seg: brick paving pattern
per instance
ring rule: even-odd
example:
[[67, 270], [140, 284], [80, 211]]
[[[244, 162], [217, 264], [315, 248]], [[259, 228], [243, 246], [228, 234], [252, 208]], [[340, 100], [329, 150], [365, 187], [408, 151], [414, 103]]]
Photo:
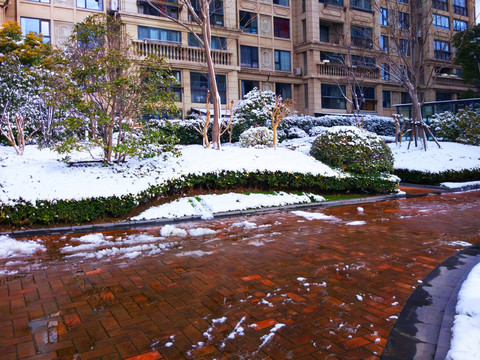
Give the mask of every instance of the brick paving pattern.
[[[208, 228], [216, 231], [214, 235], [177, 237], [172, 248], [161, 253], [133, 258], [106, 257], [101, 259], [67, 258], [59, 250], [76, 236], [40, 238], [48, 248], [47, 252], [40, 254], [17, 274], [0, 277], [0, 359], [274, 359], [377, 359], [381, 353], [396, 317], [417, 284], [437, 265], [461, 248], [454, 241], [479, 242], [480, 191], [363, 205], [363, 210], [354, 206], [310, 211], [335, 216], [337, 220], [311, 220], [289, 213], [177, 225], [183, 229]], [[158, 235], [158, 229], [110, 233], [113, 237], [144, 233]], [[236, 226], [243, 221], [255, 223], [255, 227]], [[8, 266], [3, 260], [0, 270]]]

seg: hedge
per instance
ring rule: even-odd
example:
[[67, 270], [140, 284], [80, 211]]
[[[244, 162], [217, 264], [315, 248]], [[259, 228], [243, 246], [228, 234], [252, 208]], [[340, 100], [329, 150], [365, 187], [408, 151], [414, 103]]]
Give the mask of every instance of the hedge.
[[117, 218], [127, 214], [138, 205], [145, 204], [166, 195], [173, 195], [193, 189], [208, 190], [230, 190], [239, 187], [254, 188], [264, 190], [305, 191], [316, 193], [353, 192], [368, 193], [390, 193], [395, 191], [398, 186], [398, 178], [377, 175], [337, 178], [310, 174], [282, 172], [244, 172], [223, 171], [218, 173], [191, 174], [167, 181], [160, 185], [153, 185], [136, 195], [132, 194], [127, 194], [117, 198], [117, 196], [69, 200], [37, 201], [33, 203], [21, 200], [12, 205], [0, 204], [0, 224], [16, 227], [61, 224], [79, 224], [107, 218]]
[[438, 185], [443, 182], [457, 182], [480, 181], [480, 168], [473, 169], [451, 170], [435, 173], [404, 169], [394, 169], [394, 174], [400, 178], [402, 182], [426, 185]]

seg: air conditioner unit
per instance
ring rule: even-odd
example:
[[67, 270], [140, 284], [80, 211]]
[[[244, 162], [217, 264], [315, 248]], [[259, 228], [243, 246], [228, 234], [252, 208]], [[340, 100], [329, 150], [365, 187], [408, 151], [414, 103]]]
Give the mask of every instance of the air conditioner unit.
[[302, 74], [302, 69], [301, 67], [297, 67], [293, 69], [293, 74], [296, 76], [301, 76]]

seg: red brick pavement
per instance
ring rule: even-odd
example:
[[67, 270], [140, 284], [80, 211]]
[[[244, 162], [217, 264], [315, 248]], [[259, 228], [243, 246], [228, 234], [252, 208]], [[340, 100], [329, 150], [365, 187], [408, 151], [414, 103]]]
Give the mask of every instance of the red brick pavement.
[[[461, 247], [450, 244], [457, 240], [479, 243], [480, 191], [364, 205], [363, 213], [353, 206], [322, 210], [326, 214], [336, 216], [339, 221], [309, 220], [287, 213], [252, 217], [246, 220], [258, 224], [250, 230], [232, 224], [247, 219], [233, 219], [179, 225], [184, 228], [207, 227], [218, 231], [215, 235], [177, 239], [177, 247], [161, 254], [128, 259], [110, 258], [99, 260], [63, 259], [58, 249], [70, 240], [59, 237], [43, 239], [49, 250], [40, 257], [40, 269], [27, 271], [0, 280], [0, 359], [230, 359], [376, 359], [381, 352], [397, 315], [419, 280], [423, 278], [437, 265]], [[349, 221], [365, 221], [366, 225], [348, 226]], [[201, 257], [191, 252], [199, 250], [207, 252]], [[147, 233], [158, 234], [158, 229], [149, 229]]]

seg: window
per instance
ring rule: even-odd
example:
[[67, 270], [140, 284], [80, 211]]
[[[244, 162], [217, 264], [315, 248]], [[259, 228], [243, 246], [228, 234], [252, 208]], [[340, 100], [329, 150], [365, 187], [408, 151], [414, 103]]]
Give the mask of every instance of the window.
[[350, 4], [352, 8], [360, 10], [371, 11], [371, 0], [350, 0]]
[[323, 52], [323, 50], [320, 54], [320, 57], [321, 61], [329, 60], [327, 61], [333, 64], [345, 64], [345, 57], [343, 54], [328, 52]]
[[304, 84], [304, 106], [305, 108], [309, 108], [309, 97], [308, 88], [308, 84]]
[[273, 4], [278, 5], [285, 6], [289, 6], [289, 0], [273, 0]]
[[407, 0], [398, 0], [399, 3], [404, 3], [408, 4], [410, 2]]
[[433, 0], [432, 3], [433, 8], [435, 9], [444, 11], [448, 11], [448, 0]]
[[[211, 36], [211, 48], [214, 50], [227, 50], [227, 39], [223, 37], [215, 36]], [[188, 45], [194, 47], [201, 47], [200, 43], [198, 41], [192, 33], [188, 33]]]
[[307, 75], [308, 73], [308, 52], [306, 51], [302, 53], [303, 55], [303, 75]]
[[385, 35], [381, 35], [380, 40], [380, 46], [383, 51], [388, 52], [389, 52], [389, 37]]
[[224, 17], [223, 0], [215, 0], [211, 2], [210, 7], [210, 23], [213, 25], [224, 26]]
[[388, 9], [384, 8], [380, 8], [380, 24], [384, 26], [388, 26]]
[[274, 17], [274, 36], [277, 37], [282, 38], [286, 38], [286, 39], [290, 38], [290, 32], [289, 27], [290, 29], [289, 23], [289, 19]]
[[372, 30], [373, 29], [364, 27], [356, 26], [351, 26], [351, 40], [352, 44], [358, 47], [362, 47], [364, 48], [371, 49], [373, 45], [372, 42]]
[[376, 63], [376, 62], [375, 58], [361, 56], [355, 55], [351, 55], [351, 65], [354, 66], [373, 67], [375, 67]]
[[386, 81], [390, 81], [390, 68], [389, 64], [384, 63], [382, 64], [381, 65], [381, 72], [382, 80]]
[[355, 87], [355, 89], [354, 90], [357, 96], [357, 99], [362, 101], [360, 105], [360, 110], [371, 111], [375, 111], [376, 108], [375, 89], [374, 87]]
[[290, 51], [275, 50], [274, 56], [275, 58], [275, 70], [286, 71], [291, 71], [291, 62]]
[[433, 14], [433, 25], [438, 28], [445, 29], [450, 29], [449, 18], [449, 17], [437, 14]]
[[398, 25], [399, 29], [408, 29], [410, 26], [409, 18], [409, 14], [404, 12], [400, 12], [399, 15], [399, 21]]
[[[167, 14], [172, 17], [178, 19], [179, 11], [179, 5], [169, 5], [164, 2], [176, 4], [178, 0], [165, 0], [161, 3], [155, 3], [155, 6], [160, 9]], [[138, 12], [142, 14], [157, 16], [161, 16], [160, 12], [155, 8], [149, 4], [147, 0], [138, 0], [137, 4], [138, 6]]]
[[328, 43], [329, 41], [329, 27], [324, 25], [320, 25], [320, 41]]
[[468, 10], [466, 4], [466, 0], [453, 0], [453, 7], [454, 13], [460, 15], [464, 16], [468, 16]]
[[91, 10], [95, 10], [102, 11], [103, 9], [103, 0], [76, 0], [76, 4], [77, 8], [82, 8]]
[[305, 13], [306, 11], [306, 0], [302, 0], [302, 13]]
[[[208, 74], [198, 73], [194, 72], [190, 72], [191, 96], [192, 102], [197, 103], [201, 103], [205, 104], [207, 99], [207, 91], [210, 87]], [[217, 87], [221, 100], [221, 104], [226, 104], [226, 75], [216, 75]]]
[[401, 92], [401, 103], [404, 104], [411, 103], [412, 101], [410, 95], [406, 92]]
[[176, 80], [176, 84], [172, 84], [169, 88], [168, 90], [175, 95], [177, 101], [181, 102], [182, 100], [182, 95], [181, 76], [181, 71], [177, 70], [173, 70], [172, 69], [171, 74]]
[[391, 108], [391, 92], [389, 91], [383, 90], [382, 93], [382, 102], [383, 108]]
[[303, 42], [306, 42], [307, 40], [307, 32], [306, 21], [304, 18], [301, 22], [302, 26], [302, 38]]
[[181, 43], [181, 32], [179, 31], [157, 28], [142, 26], [138, 26], [138, 39], [143, 40], [141, 39], [146, 39], [162, 41]]
[[329, 5], [344, 6], [344, 1], [342, 0], [319, 0], [320, 3], [324, 3]]
[[410, 56], [410, 44], [408, 40], [404, 39], [400, 39], [400, 53], [407, 56]]
[[450, 60], [451, 55], [450, 48], [450, 44], [447, 42], [438, 40], [434, 40], [434, 55], [435, 59], [442, 60]]
[[240, 27], [245, 33], [257, 34], [258, 32], [257, 16], [253, 13], [244, 11], [240, 11], [239, 13], [239, 17]]
[[44, 3], [50, 3], [50, 0], [28, 0], [30, 1]]
[[[210, 24], [213, 25], [217, 25], [222, 26], [224, 25], [223, 4], [223, 0], [213, 0], [210, 4]], [[201, 16], [201, 14], [200, 7], [198, 1], [200, 0], [191, 0], [191, 4], [197, 15]]]
[[450, 101], [454, 98], [453, 97], [452, 93], [446, 93], [436, 92], [436, 101]]
[[244, 67], [254, 68], [258, 68], [259, 66], [258, 58], [259, 58], [258, 52], [258, 48], [257, 47], [247, 46], [243, 46], [243, 44], [240, 48], [241, 52], [241, 66]]
[[241, 93], [242, 99], [244, 98], [246, 94], [247, 94], [255, 88], [259, 89], [259, 83], [258, 81], [246, 80], [241, 80]]
[[455, 19], [453, 21], [453, 27], [455, 31], [463, 31], [467, 29], [467, 22], [461, 20]]
[[292, 97], [292, 95], [291, 84], [287, 83], [276, 83], [275, 86], [275, 91], [277, 96], [280, 95], [284, 100], [287, 99], [291, 99]]
[[322, 108], [329, 109], [346, 109], [346, 101], [343, 94], [345, 94], [345, 85], [321, 84], [321, 92]]
[[51, 39], [50, 34], [50, 21], [32, 18], [21, 17], [21, 21], [20, 22], [23, 36], [31, 32], [38, 34], [43, 34], [43, 43], [50, 43]]

